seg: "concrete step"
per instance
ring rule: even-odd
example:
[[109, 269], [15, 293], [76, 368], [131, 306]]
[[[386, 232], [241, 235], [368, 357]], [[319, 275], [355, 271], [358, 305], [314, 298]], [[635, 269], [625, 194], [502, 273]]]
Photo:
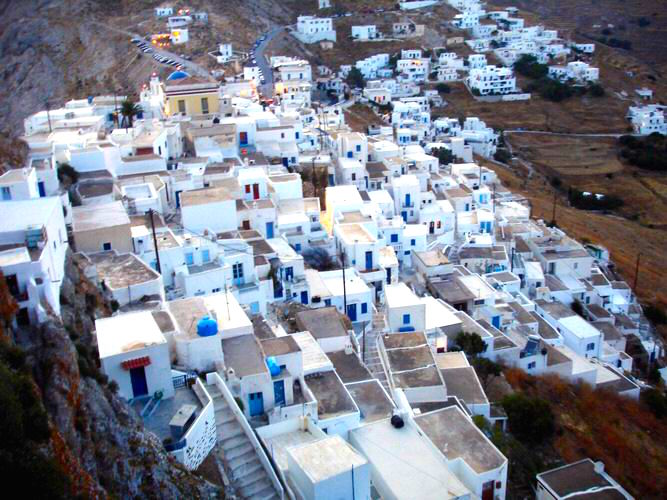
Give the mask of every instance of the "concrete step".
[[271, 486], [255, 494], [254, 497], [255, 498], [259, 500], [278, 500], [279, 498], [275, 490], [272, 485]]
[[259, 460], [254, 450], [253, 449], [239, 456], [232, 458], [228, 458], [225, 454], [225, 461], [228, 465], [229, 469], [231, 470], [233, 475], [237, 475], [237, 473], [243, 466], [248, 465], [255, 460], [259, 464]]
[[245, 440], [242, 444], [237, 445], [226, 448], [222, 442], [221, 448], [224, 450], [225, 457], [229, 460], [242, 456], [248, 452], [253, 452], [254, 454], [254, 449], [252, 445], [249, 441]]
[[253, 483], [262, 479], [266, 478], [266, 473], [262, 466], [248, 473], [244, 473], [235, 479], [237, 488], [242, 488]]
[[243, 431], [240, 425], [234, 420], [223, 423], [217, 423], [217, 434], [218, 438], [232, 437], [241, 434]]
[[241, 493], [245, 498], [256, 498], [255, 494], [263, 491], [272, 486], [268, 478], [264, 477], [262, 479], [249, 484], [239, 489]]
[[232, 473], [230, 477], [231, 480], [236, 481], [241, 479], [247, 475], [252, 474], [257, 471], [263, 471], [263, 466], [259, 460], [247, 462], [236, 468]]
[[232, 449], [248, 442], [247, 436], [242, 432], [235, 435], [222, 437], [218, 434], [218, 441], [224, 450]]

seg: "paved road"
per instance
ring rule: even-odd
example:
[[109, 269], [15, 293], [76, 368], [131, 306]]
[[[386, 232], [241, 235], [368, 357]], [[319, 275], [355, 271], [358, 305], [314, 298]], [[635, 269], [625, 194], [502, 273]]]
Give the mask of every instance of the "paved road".
[[618, 138], [624, 135], [631, 135], [633, 134], [621, 133], [562, 133], [546, 131], [532, 130], [511, 129], [502, 131], [506, 134], [522, 134], [545, 135], [553, 136], [576, 137], [588, 137], [592, 138], [599, 137], [603, 138], [606, 137], [614, 138]]
[[[151, 45], [153, 52], [149, 53], [144, 53], [135, 47], [135, 49], [144, 56], [151, 57], [153, 53], [164, 56], [177, 62], [183, 67], [184, 71], [188, 72], [190, 75], [197, 76], [213, 80], [212, 76], [208, 70], [195, 62], [189, 61], [173, 53], [163, 49], [157, 48], [155, 46]], [[130, 38], [138, 38], [145, 41], [144, 37], [136, 33], [126, 30], [114, 27], [107, 24], [94, 21], [91, 21], [90, 24], [128, 36]]]
[[265, 55], [265, 51], [272, 39], [274, 38], [284, 30], [284, 27], [280, 26], [272, 29], [266, 34], [266, 39], [262, 42], [259, 45], [255, 50], [255, 58], [257, 62], [257, 66], [260, 68], [265, 79], [265, 83], [259, 86], [259, 91], [268, 97], [273, 95], [273, 73], [268, 59]]

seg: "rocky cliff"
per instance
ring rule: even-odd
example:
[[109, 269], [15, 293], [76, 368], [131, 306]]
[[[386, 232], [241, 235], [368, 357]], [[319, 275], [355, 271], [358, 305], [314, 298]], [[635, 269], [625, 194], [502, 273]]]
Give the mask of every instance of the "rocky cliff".
[[84, 277], [75, 257], [68, 256], [67, 277], [62, 288], [61, 299], [63, 306], [62, 321], [54, 318], [38, 329], [13, 332], [16, 338], [16, 348], [6, 341], [0, 346], [0, 378], [9, 382], [0, 382], [0, 404], [10, 417], [0, 415], [0, 434], [22, 434], [22, 439], [13, 446], [11, 435], [5, 436], [0, 453], [0, 468], [12, 485], [23, 488], [24, 492], [36, 497], [96, 497], [209, 498], [223, 495], [216, 488], [198, 476], [187, 471], [166, 452], [157, 438], [144, 430], [141, 420], [115, 392], [114, 384], [109, 384], [97, 366], [97, 351], [91, 334], [95, 318], [109, 315], [109, 304], [94, 285]]

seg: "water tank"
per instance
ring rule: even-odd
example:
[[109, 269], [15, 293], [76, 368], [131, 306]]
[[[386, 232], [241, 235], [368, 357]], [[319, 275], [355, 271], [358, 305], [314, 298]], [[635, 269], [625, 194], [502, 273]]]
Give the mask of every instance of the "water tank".
[[266, 358], [266, 363], [269, 369], [271, 376], [276, 376], [280, 374], [281, 370], [275, 357], [271, 356]]
[[218, 332], [218, 326], [216, 321], [208, 316], [204, 316], [197, 324], [197, 334], [201, 337], [215, 336]]

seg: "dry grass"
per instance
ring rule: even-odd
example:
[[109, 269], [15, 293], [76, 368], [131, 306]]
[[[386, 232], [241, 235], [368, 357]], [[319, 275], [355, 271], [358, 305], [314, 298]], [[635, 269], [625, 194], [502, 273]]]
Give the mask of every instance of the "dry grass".
[[385, 123], [367, 106], [359, 104], [356, 104], [345, 110], [345, 117], [346, 123], [353, 131], [366, 133], [369, 125], [382, 125]]
[[[642, 225], [639, 221], [634, 221], [618, 216], [587, 212], [568, 207], [565, 196], [558, 196], [557, 201], [557, 225], [578, 240], [586, 240], [603, 245], [608, 248], [619, 271], [630, 284], [634, 283], [635, 267], [638, 253], [641, 253], [640, 280], [635, 291], [642, 300], [651, 302], [656, 301], [667, 305], [667, 269], [664, 265], [665, 253], [667, 246], [667, 231]], [[544, 177], [537, 175], [528, 181], [525, 172], [520, 169], [509, 170], [487, 162], [482, 162], [496, 171], [504, 184], [513, 191], [526, 197], [531, 203], [533, 217], [551, 220], [553, 201], [553, 190]], [[651, 202], [641, 203], [644, 207], [651, 207]]]
[[607, 392], [593, 389], [586, 384], [572, 385], [556, 377], [532, 377], [519, 370], [511, 369], [505, 375], [515, 389], [534, 397], [538, 397], [549, 401], [556, 417], [556, 436], [552, 444], [564, 462], [569, 463], [586, 458], [603, 461], [608, 472], [637, 498], [662, 498], [667, 487], [667, 476], [663, 473], [646, 473], [650, 471], [667, 471], [667, 422], [656, 419], [650, 411], [638, 402]]

